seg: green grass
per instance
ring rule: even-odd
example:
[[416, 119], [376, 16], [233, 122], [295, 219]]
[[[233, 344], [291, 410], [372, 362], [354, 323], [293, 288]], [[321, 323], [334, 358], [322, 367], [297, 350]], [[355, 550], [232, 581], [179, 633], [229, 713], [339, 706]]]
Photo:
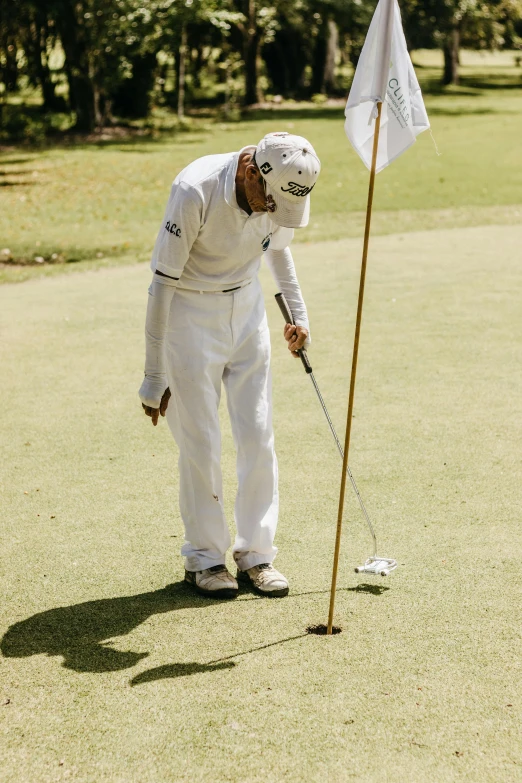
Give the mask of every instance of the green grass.
[[[462, 86], [441, 92], [438, 52], [417, 52], [414, 56], [441, 157], [437, 157], [428, 134], [378, 178], [361, 345], [350, 463], [378, 530], [381, 552], [399, 558], [400, 569], [386, 582], [356, 578], [352, 569], [369, 554], [368, 538], [353, 496], [348, 492], [336, 608], [342, 634], [329, 638], [306, 635], [307, 624], [326, 622], [340, 470], [339, 458], [309, 381], [284, 348], [271, 280], [262, 272], [273, 339], [274, 408], [281, 495], [278, 566], [291, 578], [291, 595], [282, 601], [266, 601], [244, 591], [235, 603], [207, 602], [184, 589], [179, 549], [184, 536], [177, 508], [176, 450], [164, 422], [155, 430], [141, 413], [137, 394], [143, 363], [143, 323], [149, 272], [145, 266], [175, 172], [198, 155], [236, 149], [277, 127], [310, 137], [324, 162], [309, 229], [297, 233], [294, 256], [311, 318], [313, 368], [339, 432], [345, 419], [367, 174], [343, 134], [341, 107], [296, 106], [253, 114], [239, 124], [196, 123], [193, 131], [137, 141], [4, 150], [0, 158], [0, 245], [23, 259], [63, 252], [66, 264], [0, 268], [0, 281], [29, 281], [0, 288], [2, 473], [0, 479], [0, 750], [2, 783], [107, 783], [365, 781], [522, 781], [521, 701], [520, 442], [522, 436], [520, 310], [522, 180], [520, 71], [511, 54], [479, 55], [463, 52]], [[223, 463], [226, 509], [232, 520], [235, 460], [229, 425], [224, 415]]]
[[[214, 124], [200, 119], [192, 132], [162, 135], [155, 140], [114, 141], [80, 146], [60, 146], [37, 152], [14, 148], [0, 155], [0, 247], [8, 247], [16, 258], [32, 260], [37, 254], [49, 259], [53, 253], [65, 256], [66, 264], [0, 268], [0, 281], [13, 281], [75, 269], [127, 263], [149, 258], [173, 178], [182, 167], [198, 156], [237, 149], [244, 145], [257, 142], [268, 130], [285, 129], [307, 136], [315, 146], [324, 166], [314, 194], [310, 227], [296, 233], [296, 243], [361, 235], [366, 201], [368, 174], [344, 136], [342, 106], [318, 107], [299, 106], [254, 112], [238, 124]], [[513, 52], [488, 56], [463, 52], [462, 86], [441, 92], [438, 86], [440, 67], [438, 52], [417, 52], [414, 57], [421, 82], [426, 89], [426, 101], [435, 139], [442, 154], [438, 156], [429, 134], [423, 133], [415, 146], [377, 178], [373, 232], [379, 234], [457, 226], [519, 223], [522, 206], [522, 147], [519, 140], [522, 117], [522, 70], [515, 68]]]
[[[278, 565], [291, 579], [291, 596], [278, 602], [245, 593], [234, 603], [211, 602], [192, 595], [180, 584], [182, 530], [177, 509], [176, 451], [164, 422], [155, 430], [141, 413], [137, 394], [143, 361], [143, 321], [149, 273], [144, 264], [2, 286], [0, 300], [3, 466], [1, 482], [0, 733], [2, 782], [167, 783], [173, 781], [292, 782], [304, 781], [476, 781], [498, 783], [522, 780], [522, 758], [520, 450], [522, 415], [518, 368], [522, 365], [520, 290], [520, 225], [375, 236], [371, 245], [350, 463], [377, 526], [382, 553], [397, 557], [401, 567], [387, 582], [356, 578], [352, 568], [369, 553], [368, 538], [352, 495], [348, 494], [336, 610], [342, 634], [329, 638], [305, 635], [306, 625], [326, 621], [340, 469], [339, 459], [309, 381], [282, 344], [280, 315], [273, 302], [273, 284], [263, 275], [273, 339], [275, 427], [281, 479], [281, 512]], [[338, 430], [344, 421], [361, 241], [350, 240], [296, 246], [295, 256], [312, 324], [311, 360]], [[230, 520], [235, 486], [233, 446], [228, 424], [224, 424], [223, 461], [225, 497]]]

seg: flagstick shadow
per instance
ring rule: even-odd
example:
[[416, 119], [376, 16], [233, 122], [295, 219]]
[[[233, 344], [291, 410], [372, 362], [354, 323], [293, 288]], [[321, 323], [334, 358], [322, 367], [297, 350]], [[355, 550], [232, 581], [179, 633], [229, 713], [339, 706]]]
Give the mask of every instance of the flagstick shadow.
[[159, 680], [189, 676], [195, 674], [235, 668], [236, 663], [229, 661], [227, 662], [212, 664], [199, 664], [194, 662], [188, 663], [176, 663], [164, 665], [147, 670], [135, 676], [130, 682], [131, 687], [142, 684]]
[[176, 663], [164, 665], [147, 670], [135, 676], [130, 682], [131, 687], [146, 683], [164, 679], [171, 679], [179, 677], [187, 676], [198, 673], [227, 669], [233, 669], [236, 665], [232, 659], [244, 656], [282, 644], [308, 636], [307, 632], [273, 642], [210, 661], [206, 664], [189, 663], [185, 664]]
[[[232, 660], [244, 656], [292, 641], [309, 636], [309, 632], [305, 632], [243, 651], [212, 660], [205, 664], [191, 663], [176, 663], [159, 666], [145, 671], [132, 678], [129, 683], [131, 687], [160, 680], [189, 676], [195, 674], [235, 668], [236, 663]], [[382, 594], [390, 589], [388, 586], [368, 583], [361, 583], [354, 587], [337, 589], [337, 592], [349, 592], [364, 593], [377, 596]], [[330, 590], [317, 590], [289, 594], [286, 599], [312, 595], [328, 594]], [[264, 599], [253, 591], [253, 599]]]
[[[365, 593], [373, 595], [380, 595], [391, 589], [389, 586], [380, 584], [360, 583], [353, 587], [337, 587], [336, 593], [348, 592]], [[314, 595], [323, 595], [330, 594], [330, 589], [314, 590], [297, 592], [291, 591], [284, 599], [285, 601], [292, 598]], [[258, 594], [255, 589], [245, 584], [242, 588], [242, 592], [250, 593], [248, 600], [266, 600], [266, 598]]]
[[[365, 593], [373, 595], [380, 595], [391, 589], [386, 585], [366, 583], [361, 583], [353, 587], [347, 587], [337, 588], [336, 593], [349, 592]], [[297, 597], [318, 594], [329, 594], [331, 590], [324, 590], [312, 591], [297, 593], [290, 593], [288, 597]]]

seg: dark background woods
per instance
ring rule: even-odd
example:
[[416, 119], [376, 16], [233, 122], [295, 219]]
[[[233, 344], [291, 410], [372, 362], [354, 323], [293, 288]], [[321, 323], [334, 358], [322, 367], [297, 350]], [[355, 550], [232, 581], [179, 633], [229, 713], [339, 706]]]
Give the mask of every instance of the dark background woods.
[[[85, 133], [126, 119], [147, 118], [153, 105], [169, 107], [182, 117], [187, 107], [216, 106], [225, 114], [264, 101], [313, 99], [320, 103], [324, 96], [345, 95], [375, 7], [374, 0], [207, 0], [2, 0], [0, 22], [0, 83], [3, 126], [24, 123], [9, 104], [23, 102], [24, 89], [39, 93], [39, 112], [68, 115], [68, 126]], [[522, 40], [522, 0], [497, 0], [491, 3], [474, 0], [402, 0], [401, 8], [409, 48], [440, 48], [444, 54], [443, 84], [459, 83], [459, 51], [462, 46], [478, 49], [519, 48]]]

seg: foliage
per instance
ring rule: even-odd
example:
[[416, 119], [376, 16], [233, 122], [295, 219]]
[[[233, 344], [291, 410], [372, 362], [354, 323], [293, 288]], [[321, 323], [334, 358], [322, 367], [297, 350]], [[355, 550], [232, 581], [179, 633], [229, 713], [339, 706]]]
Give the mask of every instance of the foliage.
[[[343, 73], [357, 62], [375, 6], [375, 0], [4, 0], [0, 22], [0, 91], [5, 99], [24, 86], [38, 87], [44, 111], [74, 111], [77, 130], [87, 131], [116, 122], [118, 118], [147, 117], [153, 105], [177, 105], [181, 50], [184, 58], [184, 92], [192, 102], [213, 101], [222, 104], [225, 116], [236, 110], [240, 100], [248, 105], [260, 101], [265, 93], [300, 99], [322, 94], [344, 94], [347, 86]], [[481, 50], [520, 45], [522, 28], [522, 0], [402, 0], [401, 4], [407, 41], [412, 48], [441, 47], [448, 61], [443, 79], [455, 82], [458, 77], [458, 50], [461, 45]], [[188, 45], [181, 48], [182, 29]]]
[[37, 146], [43, 144], [50, 129], [50, 124], [44, 116], [34, 116], [34, 113], [22, 110], [17, 106], [8, 106], [3, 107], [2, 114], [2, 125], [0, 129], [0, 140], [9, 140], [19, 142], [28, 142]]

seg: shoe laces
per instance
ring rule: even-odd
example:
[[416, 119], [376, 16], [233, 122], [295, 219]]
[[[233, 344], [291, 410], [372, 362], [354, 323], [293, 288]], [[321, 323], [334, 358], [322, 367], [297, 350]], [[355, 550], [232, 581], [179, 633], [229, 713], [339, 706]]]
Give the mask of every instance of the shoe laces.
[[221, 564], [210, 567], [208, 570], [212, 573], [217, 573], [221, 571], [225, 571], [227, 570], [225, 565]]

